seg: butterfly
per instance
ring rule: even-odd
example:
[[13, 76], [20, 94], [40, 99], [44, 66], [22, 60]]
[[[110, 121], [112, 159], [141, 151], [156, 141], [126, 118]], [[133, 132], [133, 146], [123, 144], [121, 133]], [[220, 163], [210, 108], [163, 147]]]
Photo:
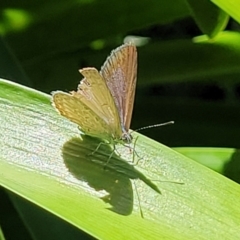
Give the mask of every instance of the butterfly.
[[80, 82], [77, 91], [72, 91], [69, 93], [58, 91], [52, 92], [52, 104], [62, 116], [77, 124], [82, 132], [87, 135], [103, 139], [114, 145], [114, 149], [117, 143], [128, 144], [132, 143], [132, 137], [129, 131], [131, 121], [134, 102], [136, 84], [137, 70], [137, 51], [135, 46], [130, 43], [126, 43], [112, 51], [109, 57], [107, 58], [100, 71], [92, 67], [84, 68], [79, 70], [84, 77]]

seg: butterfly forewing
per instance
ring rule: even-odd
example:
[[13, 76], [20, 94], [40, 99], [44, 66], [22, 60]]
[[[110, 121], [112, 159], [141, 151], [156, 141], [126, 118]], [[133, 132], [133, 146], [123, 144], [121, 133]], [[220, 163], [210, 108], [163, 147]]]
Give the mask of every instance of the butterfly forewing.
[[102, 119], [94, 112], [79, 99], [70, 94], [58, 91], [52, 93], [53, 95], [53, 103], [54, 107], [58, 110], [60, 114], [66, 117], [73, 122], [79, 125], [81, 129], [85, 134], [96, 137], [106, 139], [110, 141], [112, 140], [112, 129], [110, 129], [107, 123]]
[[131, 44], [124, 44], [112, 52], [110, 56], [109, 56], [101, 69], [100, 73], [106, 81], [108, 87], [111, 93], [117, 107], [122, 127], [124, 127], [127, 133], [130, 127], [131, 120], [134, 101], [136, 84], [137, 70], [137, 54], [136, 47]]
[[110, 128], [115, 138], [121, 138], [121, 128], [119, 115], [113, 99], [104, 79], [95, 68], [85, 68], [80, 70], [81, 74], [85, 77], [80, 83], [78, 87], [78, 92], [71, 92], [73, 96], [79, 99], [94, 112], [102, 119], [108, 124], [108, 128]]

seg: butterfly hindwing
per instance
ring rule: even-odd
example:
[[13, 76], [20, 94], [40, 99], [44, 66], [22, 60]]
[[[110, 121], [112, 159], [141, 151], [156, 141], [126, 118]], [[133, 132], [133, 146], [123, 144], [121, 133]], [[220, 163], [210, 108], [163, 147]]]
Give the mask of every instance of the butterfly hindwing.
[[110, 140], [112, 139], [111, 132], [111, 131], [106, 123], [87, 106], [79, 99], [67, 93], [59, 91], [57, 91], [52, 93], [53, 95], [53, 103], [54, 107], [58, 110], [60, 114], [66, 117], [73, 122], [79, 125], [80, 129], [86, 134], [92, 136], [100, 138], [104, 138]]

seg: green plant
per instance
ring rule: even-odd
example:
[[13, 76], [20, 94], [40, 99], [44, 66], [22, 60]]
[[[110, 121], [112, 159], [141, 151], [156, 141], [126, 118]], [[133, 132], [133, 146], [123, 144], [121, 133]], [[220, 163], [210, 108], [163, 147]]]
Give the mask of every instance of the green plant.
[[[3, 80], [0, 83], [0, 120], [1, 124], [0, 159], [1, 209], [2, 213], [8, 206], [3, 202], [5, 194], [4, 189], [9, 191], [8, 195], [18, 212], [11, 212], [14, 216], [7, 225], [8, 213], [0, 214], [3, 232], [14, 222], [21, 231], [21, 238], [50, 239], [70, 239], [94, 237], [102, 239], [186, 239], [239, 239], [239, 191], [239, 185], [223, 176], [142, 135], [137, 134], [136, 151], [143, 159], [135, 166], [131, 166], [132, 156], [127, 148], [119, 146], [118, 150], [122, 156], [114, 155], [106, 169], [104, 164], [111, 151], [108, 146], [104, 146], [94, 156], [88, 156], [96, 147], [100, 140], [82, 136], [76, 126], [57, 114], [51, 105], [49, 95]], [[109, 13], [109, 1], [81, 2], [51, 2], [31, 6], [26, 2], [21, 2], [21, 11], [13, 11], [16, 7], [4, 5], [1, 25], [5, 39], [12, 48], [15, 54], [13, 61], [8, 61], [7, 54], [1, 54], [1, 75], [8, 78], [47, 92], [58, 89], [75, 89], [80, 77], [76, 70], [80, 54], [82, 59], [96, 67], [105, 59], [112, 45], [120, 44], [126, 32], [159, 22], [163, 24], [188, 16], [190, 12], [206, 36], [191, 39], [177, 39], [155, 42], [139, 49], [139, 79], [133, 126], [146, 125], [146, 115], [153, 115], [154, 119], [150, 120], [150, 124], [167, 120], [175, 120], [177, 125], [156, 131], [157, 138], [171, 146], [194, 146], [197, 141], [199, 146], [221, 146], [233, 148], [180, 148], [176, 150], [239, 182], [238, 151], [239, 127], [238, 101], [230, 90], [239, 83], [239, 40], [240, 36], [238, 32], [228, 31], [222, 32], [228, 19], [226, 12], [237, 20], [239, 19], [238, 4], [225, 6], [223, 1], [214, 1], [219, 8], [209, 2], [202, 1], [198, 3], [200, 7], [190, 0], [186, 8], [185, 2], [176, 1], [165, 3], [140, 1], [128, 3], [117, 3]], [[228, 98], [223, 102], [208, 102], [197, 99], [164, 97], [144, 96], [149, 87], [160, 82], [165, 83], [174, 83], [213, 82], [228, 91]], [[26, 17], [19, 29], [7, 22], [16, 13]], [[27, 81], [24, 73], [16, 68], [16, 55], [31, 80]], [[90, 50], [85, 46], [93, 46], [96, 50]], [[144, 218], [141, 217], [139, 206], [141, 206]], [[1, 44], [1, 53], [7, 52]], [[108, 46], [100, 51], [100, 46]], [[65, 29], [63, 34], [59, 26]], [[128, 11], [132, 14], [124, 15]]]

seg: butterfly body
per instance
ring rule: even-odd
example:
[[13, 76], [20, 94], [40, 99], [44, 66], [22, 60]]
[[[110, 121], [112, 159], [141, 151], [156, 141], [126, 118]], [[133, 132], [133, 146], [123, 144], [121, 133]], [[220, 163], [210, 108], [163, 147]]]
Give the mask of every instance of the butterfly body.
[[129, 132], [135, 93], [137, 64], [137, 56], [136, 47], [131, 44], [124, 44], [112, 52], [102, 67], [100, 72], [94, 68], [84, 68], [78, 71], [85, 77], [80, 82], [77, 91], [71, 91], [69, 94], [61, 91], [56, 91], [52, 93], [53, 100], [53, 105], [59, 113], [78, 125], [82, 131], [87, 135], [104, 139], [114, 144], [119, 143], [131, 143], [132, 137]]

